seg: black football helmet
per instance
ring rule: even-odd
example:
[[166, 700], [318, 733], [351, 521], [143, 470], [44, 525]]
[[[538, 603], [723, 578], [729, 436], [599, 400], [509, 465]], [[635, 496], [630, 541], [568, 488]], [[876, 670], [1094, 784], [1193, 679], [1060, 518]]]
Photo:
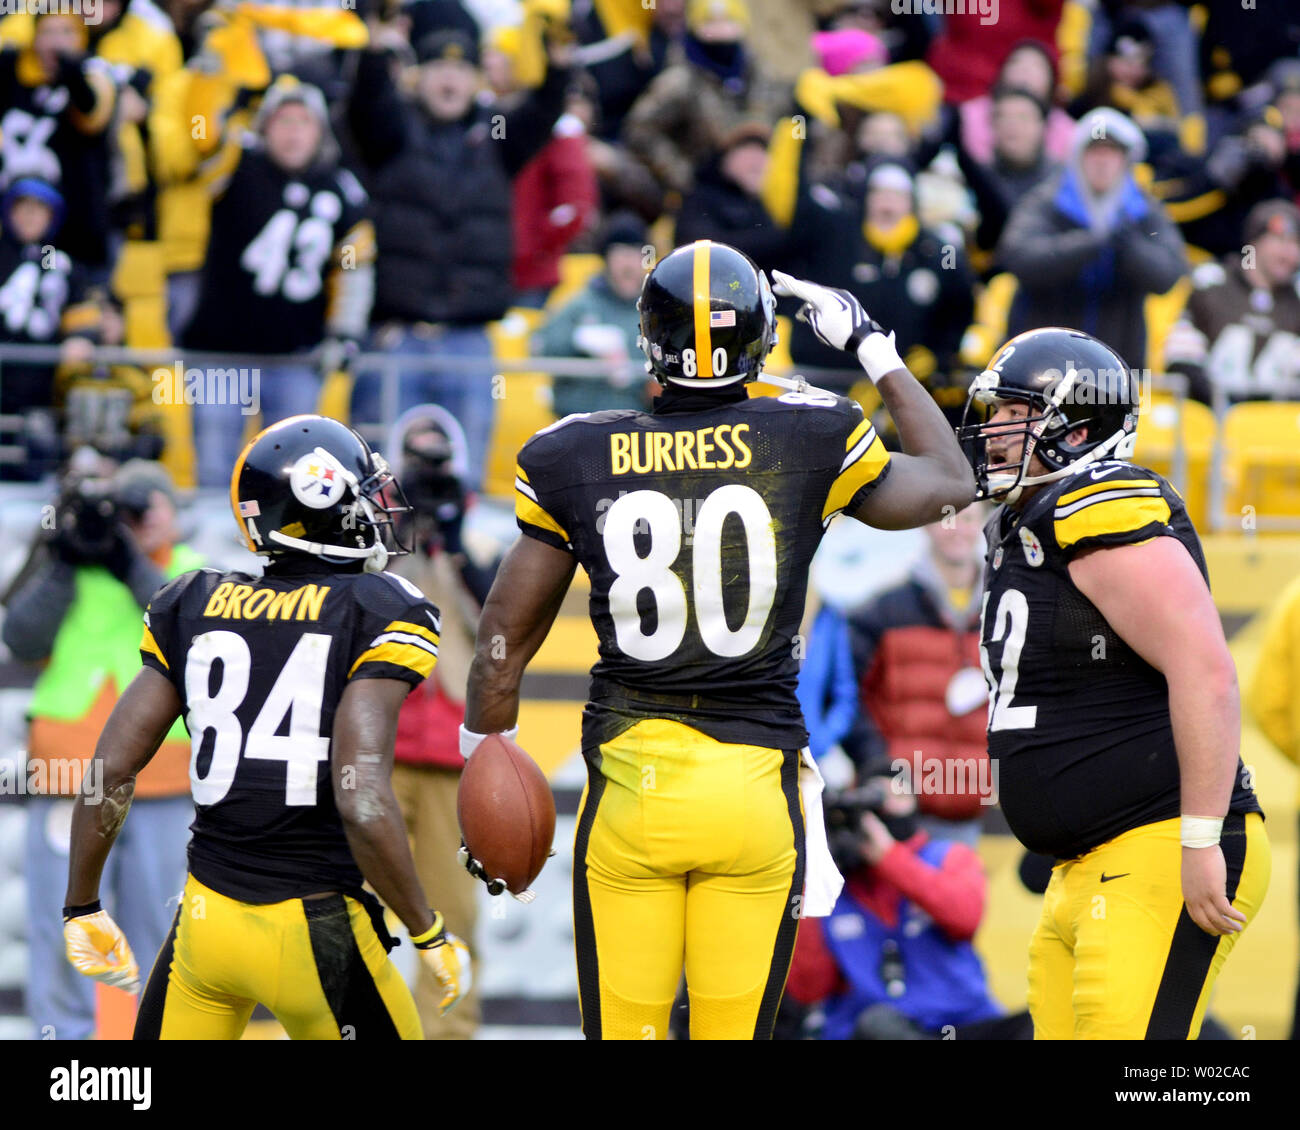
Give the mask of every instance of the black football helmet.
[[[996, 352], [987, 369], [972, 381], [957, 436], [975, 472], [978, 497], [1015, 502], [1023, 486], [1060, 479], [1078, 466], [1103, 459], [1132, 457], [1140, 398], [1137, 378], [1115, 351], [1086, 333], [1061, 326], [1030, 330], [1008, 341]], [[987, 444], [989, 438], [1024, 434], [1024, 449], [1018, 462], [988, 465]], [[1000, 401], [1018, 400], [1031, 406], [1027, 417], [994, 425], [984, 423]], [[1034, 454], [1050, 471], [1045, 475], [1027, 476], [1028, 463]], [[1087, 427], [1086, 438], [1072, 443], [1068, 437], [1079, 427]]]
[[[375, 453], [356, 431], [336, 420], [317, 415], [296, 415], [265, 428], [246, 446], [234, 465], [231, 482], [231, 505], [243, 539], [252, 552], [272, 556], [292, 552], [308, 553], [336, 566], [364, 559], [368, 570], [381, 571], [392, 554], [410, 551], [396, 539], [391, 517], [410, 509], [384, 458]], [[391, 506], [384, 496], [397, 499]]]
[[751, 381], [758, 377], [768, 353], [776, 341], [775, 300], [767, 277], [745, 254], [726, 244], [702, 239], [674, 250], [657, 263], [645, 279], [638, 302], [641, 332], [637, 342], [647, 358], [647, 370], [662, 384], [707, 388]]

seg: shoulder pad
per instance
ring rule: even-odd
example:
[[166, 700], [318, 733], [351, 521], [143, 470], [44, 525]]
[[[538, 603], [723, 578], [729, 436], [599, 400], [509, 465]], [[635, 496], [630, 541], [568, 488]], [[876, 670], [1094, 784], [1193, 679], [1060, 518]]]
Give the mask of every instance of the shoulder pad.
[[358, 601], [368, 610], [385, 614], [398, 611], [417, 603], [429, 603], [428, 598], [414, 583], [403, 577], [390, 572], [358, 574], [354, 582], [354, 592]]
[[1051, 518], [1055, 540], [1060, 548], [1067, 549], [1085, 542], [1101, 545], [1120, 544], [1137, 539], [1140, 531], [1158, 532], [1158, 527], [1170, 523], [1171, 509], [1164, 495], [1162, 478], [1148, 469], [1123, 461], [1103, 461], [1069, 477], [1051, 500]]

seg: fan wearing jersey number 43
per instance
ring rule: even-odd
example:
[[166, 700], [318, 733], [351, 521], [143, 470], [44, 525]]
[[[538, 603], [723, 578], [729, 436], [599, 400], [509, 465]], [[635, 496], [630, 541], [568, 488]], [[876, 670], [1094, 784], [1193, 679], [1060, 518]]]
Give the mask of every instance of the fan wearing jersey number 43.
[[777, 291], [803, 300], [802, 315], [829, 346], [853, 353], [877, 385], [897, 425], [905, 452], [889, 455], [855, 402], [799, 383], [783, 396], [749, 398], [746, 384], [758, 378], [775, 337], [775, 300], [766, 276], [742, 253], [724, 244], [698, 240], [669, 254], [647, 275], [639, 301], [641, 342], [649, 371], [664, 387], [651, 413], [623, 409], [570, 416], [534, 436], [519, 453], [515, 513], [524, 536], [510, 549], [483, 610], [469, 683], [462, 752], [471, 757], [481, 736], [515, 726], [522, 672], [546, 636], [579, 564], [591, 578], [590, 615], [600, 643], [581, 731], [589, 778], [576, 829], [573, 902], [582, 1023], [587, 1038], [666, 1038], [672, 1001], [685, 969], [693, 1038], [770, 1038], [801, 914], [829, 914], [842, 883], [826, 848], [817, 777], [796, 695], [798, 644], [810, 561], [826, 527], [838, 513], [884, 528], [917, 527], [965, 506], [974, 494], [972, 476], [939, 409], [899, 360], [892, 341], [848, 293], [779, 275]]

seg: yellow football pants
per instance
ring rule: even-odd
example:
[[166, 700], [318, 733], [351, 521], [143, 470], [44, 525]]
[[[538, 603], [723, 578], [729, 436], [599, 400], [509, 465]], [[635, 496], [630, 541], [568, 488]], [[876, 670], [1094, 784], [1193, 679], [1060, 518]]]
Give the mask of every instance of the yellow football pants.
[[597, 1039], [662, 1039], [667, 1037], [672, 1004], [684, 969], [689, 992], [691, 1039], [770, 1039], [795, 940], [804, 868], [804, 827], [798, 788], [798, 752], [718, 742], [681, 723], [655, 719], [643, 721], [587, 755], [589, 778], [580, 809], [575, 840], [574, 891], [575, 943], [584, 1034]]
[[[1037, 1039], [1197, 1039], [1210, 990], [1238, 935], [1212, 936], [1201, 930], [1186, 912], [1181, 891], [1180, 821], [1176, 818], [1132, 829], [1075, 860], [1055, 865], [1029, 951], [1029, 1006]], [[1234, 907], [1252, 921], [1263, 900], [1271, 873], [1271, 854], [1261, 816], [1231, 812], [1225, 820], [1221, 844], [1227, 868], [1227, 896]]]
[[421, 1026], [411, 994], [379, 940], [366, 909], [355, 899], [339, 894], [311, 900], [296, 899], [261, 905], [242, 903], [211, 890], [190, 875], [173, 928], [160, 951], [141, 1000], [134, 1039], [239, 1039], [257, 1002], [266, 1005], [293, 1039], [421, 1039]]

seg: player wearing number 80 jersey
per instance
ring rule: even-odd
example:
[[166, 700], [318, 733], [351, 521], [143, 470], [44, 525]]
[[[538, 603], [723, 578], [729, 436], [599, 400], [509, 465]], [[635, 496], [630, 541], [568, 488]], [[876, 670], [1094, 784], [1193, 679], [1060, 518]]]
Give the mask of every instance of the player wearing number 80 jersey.
[[381, 458], [351, 429], [320, 416], [295, 416], [265, 430], [245, 449], [233, 471], [230, 500], [248, 547], [271, 558], [262, 576], [204, 570], [184, 574], [153, 596], [140, 645], [144, 668], [125, 693], [97, 745], [106, 796], [99, 805], [78, 804], [74, 817], [65, 931], [73, 964], [90, 975], [123, 979], [133, 962], [95, 898], [100, 869], [131, 800], [135, 772], [148, 761], [176, 714], [183, 715], [192, 740], [191, 785], [197, 811], [189, 853], [189, 875], [175, 923], [153, 969], [137, 1019], [136, 1038], [238, 1038], [257, 1002], [268, 1006], [294, 1038], [420, 1038], [414, 1001], [386, 953], [392, 946], [377, 900], [361, 889], [364, 877], [402, 921], [445, 991], [444, 1012], [469, 988], [468, 952], [442, 925], [419, 886], [390, 780], [398, 708], [408, 691], [431, 673], [438, 654], [439, 612], [411, 583], [380, 570], [388, 558], [391, 506], [381, 492], [399, 491]]
[[848, 295], [789, 278], [781, 285], [808, 303], [806, 316], [831, 345], [856, 352], [897, 420], [907, 454], [888, 455], [856, 403], [815, 389], [750, 399], [744, 383], [757, 377], [774, 338], [774, 300], [766, 278], [736, 249], [704, 240], [672, 252], [647, 277], [640, 301], [642, 340], [650, 371], [666, 385], [652, 413], [611, 411], [569, 417], [531, 439], [520, 452], [515, 506], [523, 536], [507, 556], [482, 614], [461, 748], [469, 756], [480, 735], [514, 723], [521, 671], [543, 639], [578, 563], [591, 580], [590, 615], [600, 643], [581, 738], [589, 773], [575, 844], [574, 914], [584, 1033], [593, 1038], [663, 1038], [683, 966], [690, 994], [692, 1038], [768, 1038], [780, 1000], [800, 913], [828, 914], [840, 884], [821, 829], [819, 786], [795, 692], [808, 567], [825, 527], [839, 513], [884, 526], [919, 525], [969, 501], [973, 485], [941, 414], [902, 365], [888, 339]]

